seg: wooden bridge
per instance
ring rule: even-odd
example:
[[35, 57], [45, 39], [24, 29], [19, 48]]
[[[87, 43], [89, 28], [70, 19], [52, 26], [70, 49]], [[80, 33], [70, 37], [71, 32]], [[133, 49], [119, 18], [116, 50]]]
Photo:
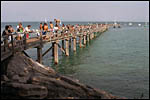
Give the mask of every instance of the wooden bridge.
[[[73, 51], [76, 52], [77, 43], [79, 43], [79, 47], [81, 48], [88, 42], [94, 38], [98, 36], [102, 33], [106, 31], [108, 28], [109, 27], [106, 25], [101, 26], [99, 25], [96, 26], [95, 24], [91, 26], [95, 26], [96, 27], [83, 29], [79, 31], [69, 31], [66, 33], [58, 33], [54, 35], [50, 35], [54, 33], [50, 32], [48, 32], [46, 36], [44, 35], [40, 32], [40, 36], [27, 39], [26, 37], [26, 33], [24, 33], [25, 37], [20, 40], [14, 40], [12, 34], [8, 36], [11, 36], [11, 41], [8, 43], [4, 43], [4, 45], [1, 45], [1, 62], [11, 56], [15, 55], [17, 51], [18, 52], [22, 52], [28, 56], [29, 55], [25, 53], [25, 49], [26, 50], [30, 48], [37, 48], [37, 61], [40, 63], [42, 63], [42, 57], [45, 55], [52, 49], [52, 52], [54, 59], [55, 64], [59, 63], [58, 62], [58, 48], [67, 56], [69, 56], [69, 49], [71, 49], [70, 47], [72, 44], [73, 41]], [[52, 43], [52, 46], [42, 54], [42, 49], [44, 44], [48, 43], [48, 42]], [[61, 40], [61, 45], [59, 44]], [[80, 41], [77, 41], [78, 40]]]

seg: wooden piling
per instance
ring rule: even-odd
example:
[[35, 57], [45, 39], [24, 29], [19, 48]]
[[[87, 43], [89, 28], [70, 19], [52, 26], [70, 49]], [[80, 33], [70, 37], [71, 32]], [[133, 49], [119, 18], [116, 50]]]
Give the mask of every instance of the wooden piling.
[[54, 41], [54, 63], [57, 64], [58, 64], [58, 44], [57, 46], [58, 41], [57, 39], [55, 43]]
[[76, 52], [76, 37], [74, 37], [73, 40], [73, 51]]
[[84, 35], [84, 43], [83, 43], [85, 46], [86, 42], [86, 35]]
[[82, 45], [82, 36], [80, 34], [79, 39], [79, 46], [81, 49]]
[[65, 47], [66, 55], [67, 56], [69, 56], [69, 39], [70, 38], [66, 39], [65, 44], [66, 42], [66, 49]]
[[62, 40], [62, 47], [64, 50], [64, 40]]
[[42, 48], [41, 47], [37, 47], [37, 61], [40, 63], [42, 63]]
[[87, 42], [89, 42], [89, 34], [87, 34]]
[[69, 48], [71, 48], [72, 39], [70, 37], [69, 42]]
[[92, 33], [92, 40], [94, 37], [94, 33]]
[[54, 41], [52, 44], [52, 55], [54, 58]]
[[89, 34], [90, 40], [92, 40], [92, 33]]

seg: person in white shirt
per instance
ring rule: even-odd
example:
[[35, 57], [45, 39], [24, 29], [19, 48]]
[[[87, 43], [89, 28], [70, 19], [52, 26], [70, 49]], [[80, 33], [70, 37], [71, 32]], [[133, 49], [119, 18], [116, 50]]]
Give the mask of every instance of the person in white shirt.
[[27, 27], [25, 27], [25, 32], [33, 32], [29, 29], [31, 29], [31, 25], [27, 25]]
[[34, 32], [32, 31], [31, 30], [31, 25], [27, 25], [27, 27], [25, 27], [26, 37], [27, 38], [29, 38], [29, 33]]

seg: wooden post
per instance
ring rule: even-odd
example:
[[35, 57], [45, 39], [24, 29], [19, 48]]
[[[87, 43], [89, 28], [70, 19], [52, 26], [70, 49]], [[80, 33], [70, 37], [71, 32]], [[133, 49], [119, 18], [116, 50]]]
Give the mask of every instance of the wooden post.
[[75, 53], [76, 51], [76, 37], [74, 37], [73, 40], [73, 47], [74, 45], [73, 50]]
[[57, 39], [56, 42], [54, 44], [54, 63], [57, 64], [58, 64], [58, 43], [57, 45], [58, 41]]
[[80, 34], [79, 39], [79, 46], [81, 49], [82, 45], [82, 36]]
[[86, 43], [86, 35], [84, 35], [84, 46]]
[[92, 40], [94, 37], [94, 33], [92, 33]]
[[27, 45], [26, 40], [27, 42], [26, 34], [25, 32], [24, 37], [24, 49], [26, 49]]
[[89, 43], [89, 34], [87, 34], [87, 40]]
[[42, 49], [43, 48], [39, 47], [37, 49], [37, 61], [40, 63], [42, 63]]
[[71, 44], [72, 40], [70, 37], [69, 42], [69, 48], [71, 48]]
[[64, 40], [62, 40], [62, 47], [64, 50]]
[[66, 39], [65, 44], [66, 42], [66, 49], [65, 47], [66, 52], [66, 56], [69, 56], [69, 39]]

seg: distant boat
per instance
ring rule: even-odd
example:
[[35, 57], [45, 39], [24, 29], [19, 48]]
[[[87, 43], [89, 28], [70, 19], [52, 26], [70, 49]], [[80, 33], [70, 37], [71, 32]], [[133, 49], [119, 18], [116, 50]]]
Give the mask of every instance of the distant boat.
[[129, 26], [132, 26], [132, 23], [129, 23]]
[[148, 25], [146, 21], [144, 27], [147, 27]]
[[138, 26], [141, 26], [141, 24], [138, 24]]

